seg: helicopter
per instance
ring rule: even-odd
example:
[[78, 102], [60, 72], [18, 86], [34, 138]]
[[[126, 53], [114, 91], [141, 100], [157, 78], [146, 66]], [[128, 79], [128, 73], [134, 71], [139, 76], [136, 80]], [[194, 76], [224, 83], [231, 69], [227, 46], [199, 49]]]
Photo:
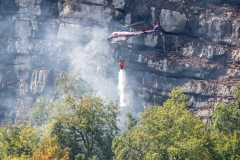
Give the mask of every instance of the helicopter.
[[[107, 40], [112, 43], [124, 42], [125, 41], [129, 38], [133, 36], [142, 34], [147, 33], [153, 33], [154, 37], [157, 33], [157, 28], [159, 27], [160, 23], [158, 22], [153, 28], [152, 30], [138, 31], [131, 31], [130, 28], [124, 28], [119, 31], [111, 33], [110, 37], [109, 35], [107, 39]], [[136, 23], [133, 25], [135, 25], [143, 22], [138, 22], [140, 23]], [[128, 27], [131, 25], [127, 26]]]

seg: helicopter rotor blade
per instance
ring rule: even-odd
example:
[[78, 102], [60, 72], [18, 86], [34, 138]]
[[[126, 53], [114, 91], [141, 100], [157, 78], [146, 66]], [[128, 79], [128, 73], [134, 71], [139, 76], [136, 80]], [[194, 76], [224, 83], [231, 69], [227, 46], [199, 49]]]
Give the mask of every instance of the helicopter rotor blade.
[[127, 25], [123, 26], [124, 27], [129, 27], [140, 24], [144, 23], [144, 21], [140, 21], [142, 22], [139, 22]]

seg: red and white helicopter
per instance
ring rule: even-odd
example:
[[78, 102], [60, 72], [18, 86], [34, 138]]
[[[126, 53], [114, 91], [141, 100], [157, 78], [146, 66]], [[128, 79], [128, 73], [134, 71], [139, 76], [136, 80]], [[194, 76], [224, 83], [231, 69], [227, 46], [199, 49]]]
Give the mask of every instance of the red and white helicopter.
[[[112, 43], [115, 43], [122, 42], [133, 36], [142, 34], [147, 33], [153, 33], [154, 37], [157, 33], [157, 28], [159, 27], [159, 23], [157, 23], [153, 28], [152, 30], [138, 31], [132, 31], [128, 28], [126, 28], [116, 32], [114, 32], [106, 39]], [[138, 22], [140, 23], [135, 23], [134, 25], [141, 23], [143, 22]]]

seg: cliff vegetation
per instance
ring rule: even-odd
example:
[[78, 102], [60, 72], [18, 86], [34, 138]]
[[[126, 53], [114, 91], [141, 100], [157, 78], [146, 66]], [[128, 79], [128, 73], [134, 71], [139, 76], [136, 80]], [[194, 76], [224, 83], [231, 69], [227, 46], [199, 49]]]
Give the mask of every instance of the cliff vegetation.
[[[118, 160], [127, 159], [157, 159], [161, 160], [184, 159], [214, 159], [218, 160], [223, 159], [238, 159], [240, 156], [240, 130], [239, 126], [240, 116], [240, 83], [236, 88], [233, 94], [234, 98], [229, 104], [220, 104], [215, 107], [211, 124], [206, 124], [197, 116], [190, 112], [187, 108], [189, 105], [189, 101], [183, 91], [179, 87], [172, 90], [169, 95], [168, 99], [164, 102], [162, 106], [149, 106], [141, 115], [140, 119], [134, 119], [131, 112], [127, 114], [128, 120], [125, 124], [125, 131], [120, 131], [117, 124], [120, 113], [118, 103], [105, 100], [97, 96], [90, 90], [79, 91], [76, 83], [68, 83], [66, 74], [55, 83], [61, 97], [50, 102], [46, 100], [40, 99], [36, 101], [35, 106], [31, 112], [31, 118], [27, 125], [6, 125], [0, 129], [0, 155], [1, 159], [24, 160], [28, 159], [37, 160], [39, 159], [44, 160], [57, 159], [66, 160], [70, 159], [81, 160], [114, 159]], [[80, 86], [87, 86], [84, 82]]]

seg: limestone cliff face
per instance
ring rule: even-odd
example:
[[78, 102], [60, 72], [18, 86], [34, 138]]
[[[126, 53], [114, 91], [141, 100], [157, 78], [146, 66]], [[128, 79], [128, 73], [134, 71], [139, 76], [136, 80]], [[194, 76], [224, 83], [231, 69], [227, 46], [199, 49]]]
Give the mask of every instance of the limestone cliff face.
[[[119, 70], [117, 63], [119, 59], [124, 59], [126, 63], [125, 72], [128, 81], [126, 95], [129, 99], [129, 110], [133, 110], [136, 114], [142, 111], [146, 105], [155, 103], [160, 104], [166, 99], [169, 92], [173, 87], [181, 86], [192, 102], [191, 107], [199, 116], [208, 117], [213, 106], [220, 102], [227, 102], [232, 99], [231, 94], [240, 75], [240, 19], [240, 14], [237, 8], [240, 4], [240, 1], [202, 0], [121, 0], [96, 0], [74, 1], [38, 0], [0, 0], [0, 82], [1, 116], [2, 120], [18, 122], [27, 118], [27, 114], [33, 103], [38, 96], [44, 96], [53, 92], [53, 83], [61, 71], [72, 71], [78, 74], [91, 85], [93, 89], [97, 90], [101, 96], [114, 100], [118, 100], [118, 92], [117, 87]], [[131, 38], [124, 44], [110, 44], [106, 39], [109, 34], [123, 24], [130, 24], [144, 20], [144, 24], [133, 27], [132, 30], [140, 30], [151, 29], [155, 23], [160, 22], [157, 37], [150, 34], [141, 35]]]

